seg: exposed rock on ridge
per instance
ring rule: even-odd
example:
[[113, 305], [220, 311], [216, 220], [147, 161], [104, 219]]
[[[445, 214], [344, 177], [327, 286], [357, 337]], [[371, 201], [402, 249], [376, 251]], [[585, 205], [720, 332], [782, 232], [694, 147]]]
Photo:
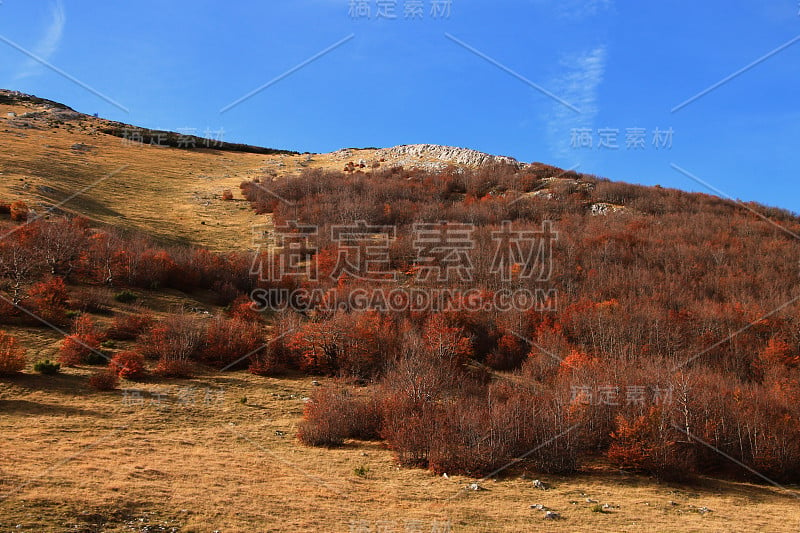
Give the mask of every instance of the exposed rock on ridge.
[[450, 164], [474, 167], [495, 163], [510, 164], [518, 167], [523, 165], [514, 158], [503, 156], [497, 156], [465, 148], [427, 144], [416, 144], [412, 145], [404, 145], [378, 150], [375, 155], [378, 158], [383, 158], [404, 166], [415, 166], [433, 170], [438, 168], [442, 168]]

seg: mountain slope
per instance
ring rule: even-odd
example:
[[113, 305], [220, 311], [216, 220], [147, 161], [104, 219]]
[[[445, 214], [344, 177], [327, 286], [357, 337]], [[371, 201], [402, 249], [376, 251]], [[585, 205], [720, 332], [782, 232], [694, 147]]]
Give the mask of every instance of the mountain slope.
[[[471, 150], [423, 145], [385, 149], [344, 149], [328, 154], [306, 154], [212, 141], [194, 137], [181, 140], [177, 133], [146, 130], [79, 113], [62, 104], [12, 91], [0, 90], [0, 133], [4, 149], [0, 159], [0, 201], [23, 200], [40, 213], [57, 204], [60, 210], [85, 216], [99, 224], [140, 230], [164, 241], [193, 243], [219, 251], [249, 248], [251, 227], [264, 219], [253, 213], [243, 201], [238, 189], [240, 183], [266, 174], [277, 177], [296, 173], [306, 168], [341, 170], [349, 161], [368, 169], [373, 165], [399, 165], [439, 168], [449, 165], [471, 166], [492, 162], [517, 163], [509, 158], [499, 158]], [[221, 196], [227, 188], [233, 192], [235, 201], [224, 201]]]

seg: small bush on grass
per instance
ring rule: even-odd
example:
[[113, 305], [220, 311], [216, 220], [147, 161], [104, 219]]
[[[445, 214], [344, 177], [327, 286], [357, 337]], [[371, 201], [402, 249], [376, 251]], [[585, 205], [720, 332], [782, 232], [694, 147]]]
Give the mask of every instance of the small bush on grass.
[[117, 374], [120, 378], [127, 379], [137, 379], [143, 377], [145, 373], [145, 364], [144, 357], [139, 353], [132, 351], [124, 351], [116, 354], [111, 361], [111, 367]]
[[100, 335], [96, 328], [94, 323], [90, 317], [85, 315], [81, 315], [75, 321], [73, 325], [73, 334], [69, 335], [63, 342], [59, 351], [58, 361], [67, 366], [75, 366], [81, 364], [98, 364], [106, 359], [100, 355], [99, 350], [101, 342]]
[[118, 302], [126, 304], [134, 302], [138, 299], [138, 295], [130, 290], [124, 290], [114, 295], [114, 299]]
[[202, 322], [195, 318], [184, 314], [170, 316], [156, 324], [140, 338], [140, 351], [146, 358], [158, 360], [169, 360], [188, 361], [196, 357], [203, 347], [204, 331]]
[[34, 367], [34, 371], [46, 375], [53, 375], [59, 373], [61, 367], [60, 363], [51, 362], [50, 360], [46, 360], [35, 363]]
[[192, 376], [193, 366], [189, 360], [163, 358], [158, 361], [153, 373], [161, 377], [172, 378], [188, 378]]
[[89, 378], [89, 385], [99, 391], [108, 391], [116, 389], [119, 383], [119, 378], [116, 372], [109, 368], [97, 372]]

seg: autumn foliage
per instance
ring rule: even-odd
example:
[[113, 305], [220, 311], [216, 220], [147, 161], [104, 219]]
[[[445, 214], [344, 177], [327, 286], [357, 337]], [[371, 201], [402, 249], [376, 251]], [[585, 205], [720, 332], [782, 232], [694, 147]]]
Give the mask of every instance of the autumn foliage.
[[106, 333], [107, 338], [117, 340], [134, 340], [147, 331], [152, 325], [154, 321], [152, 315], [146, 312], [134, 313], [124, 314], [120, 313], [115, 315], [111, 326]]
[[14, 201], [10, 206], [10, 212], [11, 220], [19, 222], [23, 222], [28, 219], [29, 211], [29, 207], [25, 202], [21, 201]]
[[[694, 473], [752, 476], [740, 463], [778, 480], [800, 480], [800, 324], [796, 282], [800, 219], [789, 212], [698, 194], [618, 183], [537, 163], [519, 167], [506, 165], [432, 171], [383, 165], [375, 170], [348, 165], [348, 172], [306, 171], [292, 179], [273, 182], [268, 192], [254, 181], [241, 184], [242, 193], [258, 213], [270, 213], [277, 228], [295, 220], [317, 227], [318, 242], [301, 250], [302, 259], [317, 266], [318, 279], [265, 279], [253, 274], [252, 265], [273, 266], [280, 259], [261, 252], [217, 254], [193, 247], [164, 245], [142, 236], [95, 228], [78, 219], [31, 220], [26, 226], [0, 221], [15, 232], [0, 242], [0, 320], [16, 324], [27, 320], [16, 304], [56, 318], [88, 308], [95, 288], [184, 291], [228, 308], [209, 318], [178, 312], [158, 322], [129, 307], [110, 316], [109, 337], [132, 342], [134, 350], [153, 362], [156, 375], [187, 376], [197, 362], [222, 369], [243, 358], [252, 373], [270, 375], [293, 371], [330, 376], [338, 385], [318, 391], [307, 405], [299, 436], [305, 443], [333, 446], [352, 438], [381, 438], [403, 464], [480, 476], [525, 454], [524, 467], [565, 473], [580, 467], [585, 458], [602, 457], [617, 467], [667, 478]], [[489, 299], [505, 290], [552, 290], [541, 306], [528, 309], [411, 309], [382, 311], [354, 308], [351, 296], [374, 288], [471, 289]], [[413, 225], [441, 221], [474, 225], [473, 243], [465, 253], [472, 267], [471, 280], [422, 278]], [[342, 271], [333, 226], [358, 222], [397, 230], [382, 265], [392, 273], [374, 281]], [[546, 221], [558, 229], [547, 280], [525, 277], [518, 262], [495, 269], [496, 234], [507, 221], [520, 231], [540, 231]], [[287, 290], [301, 288], [319, 291], [321, 299], [298, 310], [256, 314], [246, 299], [255, 288]], [[60, 350], [65, 364], [83, 364], [102, 337], [89, 318], [80, 317]], [[600, 202], [620, 207], [601, 215]]]
[[313, 395], [306, 405], [304, 412], [304, 420], [298, 430], [298, 438], [306, 444], [318, 446], [341, 446], [346, 439], [353, 438], [365, 440], [377, 438], [380, 420], [379, 406], [374, 398], [354, 396], [347, 388], [340, 387], [323, 388]]
[[265, 343], [262, 337], [261, 327], [257, 324], [238, 319], [228, 319], [219, 317], [214, 319], [206, 326], [199, 356], [200, 360], [216, 368], [224, 368], [239, 364], [246, 363], [247, 359]]
[[776, 365], [788, 369], [792, 369], [797, 368], [800, 363], [800, 351], [796, 346], [794, 347], [786, 341], [774, 338], [771, 338], [759, 355], [761, 363], [767, 367]]
[[102, 336], [91, 317], [87, 315], [80, 315], [75, 321], [72, 328], [72, 334], [68, 335], [63, 341], [59, 350], [58, 358], [58, 362], [66, 366], [75, 366], [88, 363], [99, 358]]
[[54, 324], [63, 324], [66, 318], [66, 314], [69, 298], [67, 287], [63, 279], [59, 277], [52, 277], [54, 278], [34, 284], [27, 292], [28, 303], [32, 311], [45, 320]]
[[157, 364], [153, 370], [153, 373], [161, 377], [168, 378], [190, 378], [194, 372], [194, 366], [191, 361], [183, 359], [162, 358], [158, 360]]
[[0, 331], [0, 376], [6, 376], [15, 374], [23, 370], [26, 364], [25, 351], [21, 346], [17, 339], [3, 331]]
[[[670, 425], [670, 421], [662, 410], [653, 407], [643, 414], [629, 418], [619, 414], [616, 423], [616, 428], [611, 435], [612, 442], [607, 451], [607, 456], [612, 463], [626, 470], [643, 472], [656, 475], [663, 473], [674, 475], [682, 473], [687, 474], [695, 470], [695, 466], [687, 453], [688, 447], [681, 449], [679, 445], [680, 432]], [[688, 437], [684, 435], [682, 440], [686, 442]]]
[[143, 377], [145, 373], [145, 360], [143, 356], [137, 352], [133, 351], [123, 351], [114, 355], [110, 362], [110, 370], [116, 372], [119, 378], [128, 379], [137, 379]]
[[163, 321], [155, 324], [140, 340], [139, 345], [141, 353], [147, 358], [158, 360], [153, 373], [166, 377], [186, 377], [191, 374], [192, 360], [196, 359], [202, 347], [203, 331], [202, 325], [196, 320], [185, 314], [174, 314]]
[[[790, 236], [732, 202], [707, 195], [624, 184], [535, 164], [518, 169], [500, 166], [470, 171], [428, 172], [400, 167], [342, 173], [308, 170], [294, 179], [275, 183], [269, 194], [253, 184], [242, 183], [242, 192], [258, 212], [271, 213], [277, 225], [294, 219], [319, 226], [318, 280], [310, 285], [325, 290], [327, 309], [310, 309], [272, 358], [306, 372], [357, 379], [374, 387], [370, 393], [381, 405], [380, 434], [402, 463], [477, 475], [540, 445], [525, 461], [541, 470], [566, 471], [579, 467], [582, 457], [601, 454], [617, 466], [669, 479], [697, 472], [750, 475], [700, 442], [707, 442], [742, 464], [794, 480], [800, 464], [798, 410], [789, 400], [799, 387], [800, 340], [795, 300], [796, 265], [782, 258], [796, 256], [798, 245]], [[537, 230], [543, 221], [554, 221], [560, 236], [553, 246], [551, 287], [556, 288], [558, 303], [551, 311], [391, 312], [376, 315], [346, 308], [347, 295], [375, 285], [345, 276], [332, 277], [339, 256], [329, 236], [331, 225], [356, 221], [397, 227], [397, 237], [389, 249], [389, 264], [403, 282], [417, 287], [412, 224], [442, 220], [475, 224], [475, 245], [468, 254], [475, 274], [469, 286], [490, 295], [509, 287], [537, 289], [535, 281], [523, 279], [518, 265], [509, 268], [506, 282], [491, 273], [494, 247], [491, 236], [505, 220], [522, 230]], [[789, 231], [800, 231], [800, 221], [788, 212], [750, 205]], [[317, 423], [332, 425], [318, 404], [306, 414], [306, 433]], [[591, 206], [603, 202], [625, 207], [617, 214], [596, 217]], [[458, 281], [448, 280], [444, 285], [458, 288]], [[544, 188], [548, 194], [527, 194]]]
[[89, 379], [88, 384], [95, 389], [101, 391], [110, 391], [116, 389], [119, 383], [119, 375], [111, 369], [106, 369], [95, 372]]

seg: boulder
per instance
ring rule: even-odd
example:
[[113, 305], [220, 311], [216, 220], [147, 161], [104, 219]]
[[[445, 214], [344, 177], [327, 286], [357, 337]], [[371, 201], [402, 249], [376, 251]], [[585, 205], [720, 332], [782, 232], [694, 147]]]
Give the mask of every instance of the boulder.
[[548, 488], [545, 483], [537, 479], [532, 481], [532, 483], [535, 488], [542, 490], [548, 490]]

